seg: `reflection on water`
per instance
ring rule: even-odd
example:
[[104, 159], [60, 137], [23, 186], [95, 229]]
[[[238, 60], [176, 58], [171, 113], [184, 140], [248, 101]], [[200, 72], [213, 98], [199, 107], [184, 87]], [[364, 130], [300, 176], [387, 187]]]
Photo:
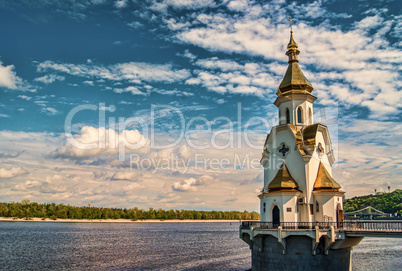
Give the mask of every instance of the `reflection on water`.
[[[0, 270], [11, 270], [131, 270], [144, 270], [148, 269], [171, 270], [248, 270], [251, 265], [251, 254], [247, 245], [239, 239], [238, 230], [239, 223], [104, 223], [62, 223], [40, 222], [0, 222]], [[354, 271], [387, 270], [402, 270], [400, 257], [402, 245], [400, 239], [382, 238], [367, 238], [353, 251], [353, 265]]]

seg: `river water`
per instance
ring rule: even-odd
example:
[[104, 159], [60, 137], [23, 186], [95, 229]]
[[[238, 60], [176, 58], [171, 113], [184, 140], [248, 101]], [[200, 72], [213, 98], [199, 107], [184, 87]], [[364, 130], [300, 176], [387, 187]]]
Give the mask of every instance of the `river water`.
[[[239, 237], [239, 222], [226, 223], [68, 223], [46, 222], [0, 222], [0, 270], [177, 270], [249, 270], [251, 265], [251, 253], [249, 248]], [[367, 271], [376, 270], [389, 271], [402, 270], [401, 254], [402, 250], [402, 238], [365, 238], [353, 251], [353, 271]]]

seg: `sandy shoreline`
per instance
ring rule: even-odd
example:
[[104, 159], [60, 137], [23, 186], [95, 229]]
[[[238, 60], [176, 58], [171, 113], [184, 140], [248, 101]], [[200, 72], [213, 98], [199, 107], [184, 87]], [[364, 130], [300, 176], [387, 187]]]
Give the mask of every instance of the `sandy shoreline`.
[[4, 221], [5, 222], [54, 222], [77, 223], [195, 223], [216, 222], [239, 223], [240, 225], [240, 220], [180, 220], [176, 219], [168, 220], [160, 220], [156, 219], [150, 220], [151, 219], [143, 220], [138, 220], [134, 221], [129, 219], [61, 219], [53, 220], [48, 218], [44, 220], [41, 218], [30, 218], [30, 220], [26, 220], [25, 218], [20, 219], [18, 218], [0, 217], [0, 222]]

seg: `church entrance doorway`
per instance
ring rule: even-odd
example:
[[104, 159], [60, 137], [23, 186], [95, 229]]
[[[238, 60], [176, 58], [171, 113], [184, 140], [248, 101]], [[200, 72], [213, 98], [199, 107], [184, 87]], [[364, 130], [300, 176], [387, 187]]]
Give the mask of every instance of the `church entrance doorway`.
[[272, 217], [273, 227], [276, 228], [279, 226], [280, 222], [280, 212], [278, 206], [275, 205], [272, 211]]

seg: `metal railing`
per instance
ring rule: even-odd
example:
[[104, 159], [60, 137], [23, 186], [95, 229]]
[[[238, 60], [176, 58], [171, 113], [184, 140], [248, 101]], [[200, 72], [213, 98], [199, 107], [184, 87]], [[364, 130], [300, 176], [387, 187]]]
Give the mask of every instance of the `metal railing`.
[[268, 230], [276, 230], [280, 225], [283, 230], [314, 230], [317, 225], [319, 229], [324, 230], [329, 230], [333, 226], [336, 230], [351, 231], [365, 231], [392, 232], [402, 232], [402, 221], [355, 221], [333, 222], [285, 222], [275, 223], [271, 222], [249, 221], [242, 221], [241, 228], [244, 229], [249, 229], [253, 226], [255, 229]]

